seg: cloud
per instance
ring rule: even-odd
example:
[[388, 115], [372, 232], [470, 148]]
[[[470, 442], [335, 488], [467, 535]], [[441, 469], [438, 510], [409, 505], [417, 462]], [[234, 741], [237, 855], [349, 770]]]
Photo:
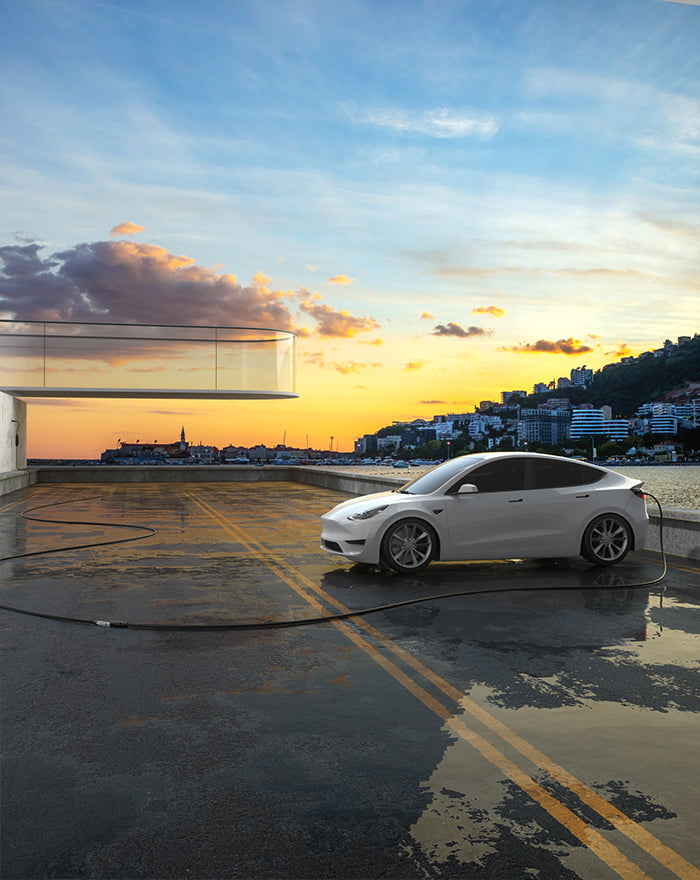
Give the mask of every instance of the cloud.
[[542, 339], [534, 343], [521, 343], [517, 345], [508, 347], [503, 347], [499, 350], [521, 353], [549, 353], [554, 354], [577, 355], [588, 353], [594, 351], [591, 347], [583, 344], [580, 340], [571, 337], [567, 339], [561, 339], [555, 342]]
[[132, 236], [144, 231], [145, 227], [139, 225], [129, 221], [130, 222], [125, 222], [114, 227], [110, 231], [110, 236], [114, 237], [125, 236]]
[[404, 370], [409, 371], [413, 371], [421, 369], [428, 362], [424, 361], [410, 361], [405, 364]]
[[474, 136], [485, 139], [493, 137], [498, 130], [498, 124], [492, 116], [483, 116], [455, 111], [445, 108], [438, 108], [415, 113], [396, 108], [383, 108], [352, 113], [355, 120], [363, 124], [400, 133], [423, 135], [439, 139], [470, 137]]
[[376, 362], [371, 364], [353, 361], [344, 362], [332, 361], [327, 361], [322, 352], [315, 352], [303, 356], [304, 363], [317, 367], [324, 370], [332, 369], [344, 375], [361, 372], [363, 369], [383, 367], [382, 363]]
[[220, 274], [196, 264], [192, 258], [175, 255], [156, 245], [124, 241], [81, 243], [44, 259], [37, 244], [0, 247], [0, 261], [5, 266], [0, 275], [0, 309], [22, 320], [110, 321], [117, 323], [165, 323], [169, 324], [267, 327], [294, 330], [293, 316], [282, 300], [287, 295], [280, 291], [271, 291], [263, 285], [264, 276], [257, 276], [253, 287], [242, 287], [233, 275]]
[[421, 320], [434, 320], [435, 316], [429, 312], [425, 311], [420, 316]]
[[618, 344], [617, 348], [612, 351], [606, 352], [606, 356], [617, 357], [628, 357], [634, 354], [633, 350], [624, 342], [620, 341]]
[[[45, 256], [41, 245], [35, 242], [0, 247], [0, 313], [9, 319], [43, 321], [61, 321], [259, 327], [295, 331], [301, 336], [309, 336], [312, 331], [297, 327], [295, 317], [287, 303], [289, 292], [270, 289], [271, 278], [259, 271], [251, 284], [243, 287], [234, 274], [222, 274], [196, 264], [193, 258], [173, 254], [161, 247], [146, 243], [119, 240], [85, 243]], [[379, 324], [371, 317], [353, 316], [347, 311], [339, 312], [319, 302], [320, 297], [302, 289], [296, 296], [305, 297], [300, 308], [319, 323], [316, 332], [323, 336], [350, 337], [379, 328]]]
[[347, 310], [337, 311], [327, 304], [305, 300], [300, 303], [300, 309], [318, 322], [317, 333], [322, 336], [345, 338], [355, 336], [359, 333], [369, 332], [380, 327], [379, 323], [371, 317], [353, 316]]
[[468, 338], [478, 336], [492, 335], [493, 330], [487, 330], [483, 328], [475, 326], [471, 326], [465, 329], [459, 324], [454, 322], [450, 322], [446, 325], [440, 324], [436, 325], [435, 329], [431, 335], [442, 336], [448, 336], [462, 338]]
[[344, 274], [340, 274], [329, 279], [328, 283], [332, 284], [343, 285], [348, 285], [354, 282], [355, 278], [350, 278]]
[[508, 314], [506, 310], [493, 305], [472, 308], [472, 314], [487, 314], [497, 318], [501, 318]]
[[546, 269], [539, 267], [505, 266], [486, 268], [456, 266], [437, 268], [434, 273], [439, 276], [466, 279], [482, 279], [504, 275], [519, 275], [536, 277], [541, 276], [570, 276], [574, 278], [628, 279], [650, 279], [655, 276], [649, 274], [627, 269], [622, 270], [603, 267], [582, 268], [572, 267], [553, 269]]
[[334, 362], [331, 366], [337, 371], [344, 375], [352, 373], [356, 373], [369, 365], [352, 361], [345, 363]]

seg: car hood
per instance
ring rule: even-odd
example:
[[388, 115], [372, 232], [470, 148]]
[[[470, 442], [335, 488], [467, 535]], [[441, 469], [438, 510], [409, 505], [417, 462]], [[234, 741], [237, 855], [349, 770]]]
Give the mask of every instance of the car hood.
[[329, 513], [335, 513], [346, 512], [349, 514], [354, 512], [368, 509], [386, 503], [396, 501], [402, 497], [395, 491], [387, 491], [365, 495], [342, 502], [330, 510]]

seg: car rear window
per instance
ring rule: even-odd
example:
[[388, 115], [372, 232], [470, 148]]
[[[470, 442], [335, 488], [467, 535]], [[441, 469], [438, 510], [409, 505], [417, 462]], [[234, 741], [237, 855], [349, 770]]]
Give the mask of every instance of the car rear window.
[[605, 471], [576, 461], [561, 461], [542, 459], [531, 459], [530, 486], [534, 489], [540, 489], [561, 488], [571, 486], [589, 485], [599, 481], [605, 475]]

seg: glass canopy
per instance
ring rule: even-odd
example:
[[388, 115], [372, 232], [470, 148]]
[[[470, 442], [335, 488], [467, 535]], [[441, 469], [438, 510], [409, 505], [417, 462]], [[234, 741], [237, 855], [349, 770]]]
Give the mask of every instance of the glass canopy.
[[274, 399], [299, 397], [295, 389], [296, 357], [296, 335], [291, 331], [257, 328], [157, 325], [100, 323], [28, 322], [0, 320], [0, 391], [19, 397], [94, 397], [236, 399]]

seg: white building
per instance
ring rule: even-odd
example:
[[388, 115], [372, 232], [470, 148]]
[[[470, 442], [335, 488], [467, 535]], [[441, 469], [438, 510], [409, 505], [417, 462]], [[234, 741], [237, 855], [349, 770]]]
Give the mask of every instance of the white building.
[[612, 419], [610, 406], [605, 406], [598, 409], [590, 407], [575, 408], [572, 413], [570, 432], [570, 439], [579, 439], [587, 435], [600, 436], [606, 436], [617, 440], [626, 439], [629, 435], [629, 421], [625, 419]]
[[218, 449], [213, 446], [197, 444], [198, 445], [190, 445], [189, 450], [190, 456], [200, 463], [211, 463], [218, 459]]
[[584, 366], [572, 369], [570, 374], [571, 384], [575, 386], [586, 386], [592, 382], [593, 378], [593, 369], [587, 369], [586, 365], [582, 365]]
[[381, 437], [377, 437], [377, 450], [382, 451], [389, 448], [399, 449], [401, 445], [401, 435], [390, 435], [392, 436]]
[[444, 421], [446, 422], [441, 422], [435, 425], [436, 439], [441, 440], [454, 439], [455, 435], [454, 422], [450, 421]]
[[608, 436], [611, 440], [623, 440], [629, 437], [629, 419], [605, 419], [603, 423], [603, 434]]

